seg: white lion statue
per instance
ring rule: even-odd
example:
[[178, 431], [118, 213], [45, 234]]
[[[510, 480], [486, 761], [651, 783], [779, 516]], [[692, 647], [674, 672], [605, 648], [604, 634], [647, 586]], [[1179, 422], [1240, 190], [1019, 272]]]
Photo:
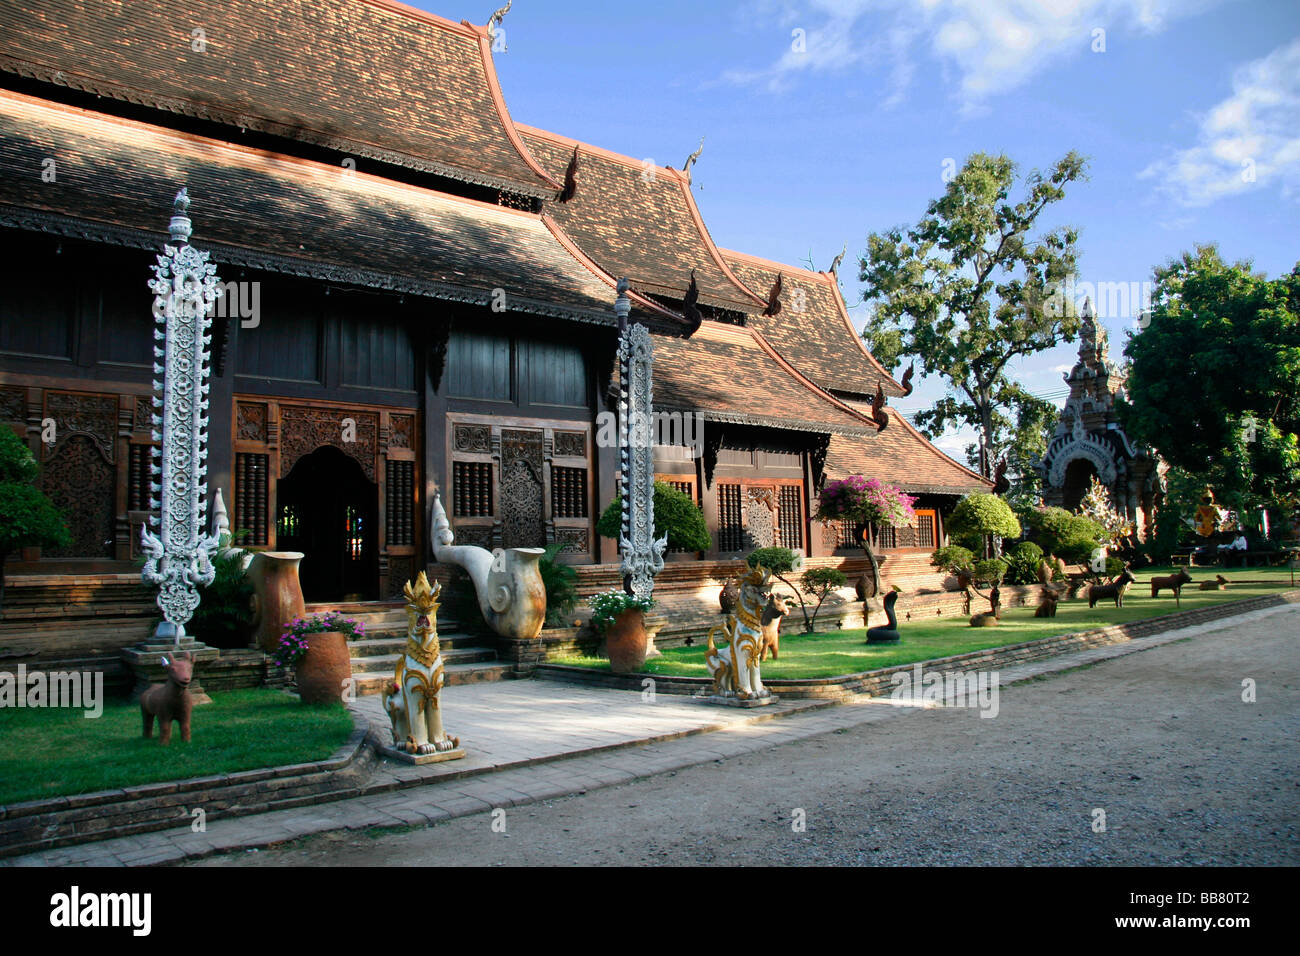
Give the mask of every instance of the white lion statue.
[[[760, 665], [765, 645], [763, 615], [771, 597], [770, 588], [771, 572], [759, 565], [740, 578], [738, 596], [723, 625], [712, 628], [709, 632], [705, 663], [713, 679], [713, 695], [721, 697], [731, 697], [741, 700], [769, 698], [771, 693], [761, 682]], [[726, 639], [720, 644], [714, 642], [717, 634]]]
[[436, 623], [436, 614], [441, 586], [435, 582], [431, 588], [425, 572], [421, 571], [413, 589], [409, 580], [403, 588], [407, 599], [408, 633], [404, 656], [398, 662], [394, 678], [382, 696], [383, 705], [391, 720], [395, 748], [418, 756], [455, 750], [459, 745], [459, 738], [450, 736], [444, 730], [440, 707], [440, 693], [444, 684], [444, 663], [441, 655]]

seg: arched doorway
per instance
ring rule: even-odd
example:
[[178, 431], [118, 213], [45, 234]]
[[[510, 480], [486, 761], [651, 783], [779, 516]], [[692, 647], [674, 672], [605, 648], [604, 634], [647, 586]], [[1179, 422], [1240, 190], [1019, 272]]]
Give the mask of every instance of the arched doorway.
[[1073, 512], [1078, 508], [1089, 489], [1092, 477], [1097, 474], [1097, 470], [1093, 463], [1085, 458], [1077, 458], [1069, 462], [1066, 469], [1063, 486], [1063, 507], [1067, 510]]
[[299, 568], [304, 598], [309, 602], [330, 602], [348, 600], [372, 600], [378, 597], [378, 486], [367, 479], [358, 462], [332, 446], [324, 446], [301, 458], [277, 486], [277, 549], [302, 552], [305, 556]]

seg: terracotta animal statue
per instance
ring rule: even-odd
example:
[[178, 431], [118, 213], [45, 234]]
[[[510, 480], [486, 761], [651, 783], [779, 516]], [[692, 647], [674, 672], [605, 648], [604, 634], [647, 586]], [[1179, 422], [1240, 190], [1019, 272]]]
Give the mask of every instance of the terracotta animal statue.
[[193, 707], [193, 699], [189, 689], [193, 676], [193, 655], [189, 652], [181, 652], [170, 657], [163, 655], [161, 662], [168, 676], [165, 683], [152, 685], [140, 694], [140, 704], [143, 721], [143, 738], [151, 738], [155, 717], [158, 722], [160, 743], [165, 746], [170, 742], [173, 719], [179, 723], [182, 742], [191, 742], [191, 719]]
[[771, 597], [771, 572], [759, 565], [749, 571], [738, 580], [739, 596], [736, 604], [722, 625], [714, 627], [708, 632], [705, 662], [713, 681], [712, 691], [715, 696], [747, 700], [771, 697], [770, 692], [761, 682], [760, 664], [764, 640], [762, 615]]
[[1000, 622], [1000, 590], [995, 586], [991, 591], [989, 596], [991, 611], [975, 614], [970, 619], [970, 626], [981, 627], [998, 626]]
[[896, 584], [889, 593], [885, 596], [883, 604], [889, 626], [880, 626], [868, 629], [867, 634], [867, 644], [892, 643], [898, 643], [901, 639], [895, 610], [895, 606], [901, 589]]
[[1116, 608], [1122, 608], [1125, 592], [1136, 579], [1126, 565], [1121, 574], [1109, 583], [1091, 585], [1088, 590], [1089, 609], [1093, 608], [1100, 599], [1114, 598]]
[[1175, 575], [1151, 577], [1151, 598], [1157, 598], [1161, 590], [1169, 590], [1174, 593], [1177, 606], [1180, 606], [1180, 593], [1183, 586], [1193, 580], [1185, 569], [1180, 569]]
[[1061, 592], [1045, 585], [1041, 592], [1041, 601], [1034, 613], [1035, 618], [1055, 618]]
[[1205, 591], [1216, 590], [1227, 590], [1228, 580], [1222, 575], [1216, 575], [1214, 581], [1203, 581], [1199, 583], [1199, 590]]
[[459, 747], [459, 738], [448, 735], [444, 728], [440, 704], [440, 694], [445, 682], [444, 662], [441, 656], [436, 621], [441, 586], [436, 581], [431, 588], [425, 572], [421, 571], [413, 587], [409, 580], [402, 590], [407, 600], [408, 629], [404, 654], [398, 661], [394, 677], [382, 694], [382, 704], [391, 721], [395, 749], [417, 755], [451, 751]]
[[774, 592], [764, 608], [760, 619], [762, 627], [762, 649], [760, 655], [760, 662], [766, 660], [769, 651], [774, 660], [779, 658], [780, 627], [783, 618], [790, 613], [785, 596]]

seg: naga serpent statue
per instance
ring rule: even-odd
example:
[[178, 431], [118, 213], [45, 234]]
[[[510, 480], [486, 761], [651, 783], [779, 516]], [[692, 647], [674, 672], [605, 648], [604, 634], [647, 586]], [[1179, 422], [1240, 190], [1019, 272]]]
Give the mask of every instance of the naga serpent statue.
[[898, 587], [894, 586], [884, 599], [884, 608], [889, 625], [870, 628], [867, 632], [867, 643], [871, 644], [888, 643], [897, 643], [901, 640], [895, 611], [895, 607], [900, 591]]
[[465, 569], [473, 582], [484, 619], [497, 634], [508, 638], [530, 640], [539, 636], [546, 614], [546, 592], [538, 564], [545, 551], [541, 548], [496, 549], [493, 553], [479, 546], [457, 546], [439, 495], [435, 495], [432, 510], [432, 550], [436, 561], [460, 566]]

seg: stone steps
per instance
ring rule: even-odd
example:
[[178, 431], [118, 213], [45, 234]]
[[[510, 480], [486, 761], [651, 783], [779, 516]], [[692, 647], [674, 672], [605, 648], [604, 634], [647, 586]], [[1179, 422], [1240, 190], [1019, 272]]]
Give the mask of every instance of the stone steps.
[[[446, 664], [444, 670], [445, 686], [456, 686], [474, 683], [507, 679], [510, 672], [510, 666], [495, 660], [495, 652], [492, 652], [492, 660], [473, 663]], [[396, 662], [394, 659], [393, 666], [381, 672], [354, 672], [355, 691], [358, 696], [365, 696], [379, 693], [392, 678]]]

